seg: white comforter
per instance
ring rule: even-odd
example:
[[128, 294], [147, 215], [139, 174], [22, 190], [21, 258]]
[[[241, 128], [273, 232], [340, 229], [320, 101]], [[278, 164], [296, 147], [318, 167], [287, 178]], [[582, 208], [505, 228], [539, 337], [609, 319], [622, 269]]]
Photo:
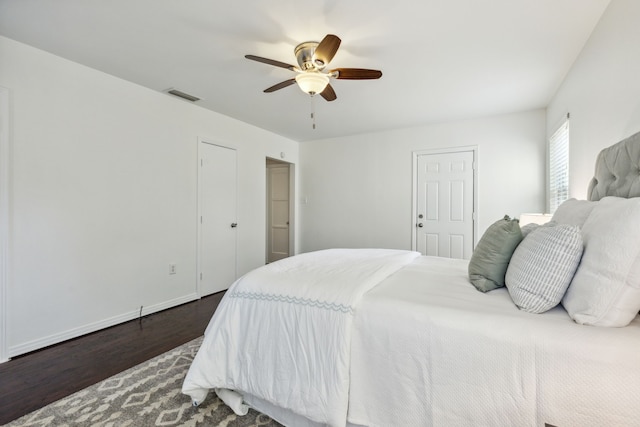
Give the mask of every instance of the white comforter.
[[373, 249], [356, 250], [348, 249], [334, 249], [300, 255], [274, 263], [250, 272], [232, 285], [218, 308], [207, 329], [204, 341], [190, 369], [183, 385], [183, 392], [191, 396], [195, 403], [202, 402], [211, 388], [222, 388], [250, 394], [279, 407], [288, 409], [311, 420], [332, 426], [344, 426], [346, 422], [349, 394], [349, 375], [351, 351], [351, 335], [354, 312], [363, 295], [386, 278], [419, 256], [417, 252]]
[[392, 426], [445, 426], [468, 427], [497, 426], [543, 426], [547, 423], [561, 427], [640, 426], [640, 316], [623, 328], [604, 328], [575, 324], [561, 306], [543, 314], [532, 314], [516, 309], [505, 287], [486, 293], [479, 292], [468, 282], [467, 261], [422, 256], [366, 294], [358, 308], [353, 330], [349, 422], [373, 427]]
[[[183, 390], [200, 402], [211, 387], [238, 389], [249, 404], [287, 425], [315, 427], [347, 424], [363, 426], [542, 426], [546, 423], [563, 427], [639, 426], [640, 411], [640, 316], [624, 328], [600, 328], [575, 324], [561, 306], [541, 315], [518, 311], [505, 288], [486, 293], [479, 292], [468, 282], [466, 261], [431, 257], [417, 257], [414, 253], [390, 252], [396, 259], [392, 266], [377, 266], [385, 252], [372, 251], [373, 263], [361, 260], [359, 251], [328, 251], [270, 265], [246, 276], [231, 288], [209, 326], [204, 343], [186, 379]], [[291, 293], [275, 293], [268, 283], [277, 276]], [[366, 264], [375, 268], [373, 276], [364, 273]], [[311, 268], [311, 280], [304, 279], [306, 266]], [[326, 267], [317, 266], [316, 254]], [[353, 285], [362, 278], [365, 284]]]

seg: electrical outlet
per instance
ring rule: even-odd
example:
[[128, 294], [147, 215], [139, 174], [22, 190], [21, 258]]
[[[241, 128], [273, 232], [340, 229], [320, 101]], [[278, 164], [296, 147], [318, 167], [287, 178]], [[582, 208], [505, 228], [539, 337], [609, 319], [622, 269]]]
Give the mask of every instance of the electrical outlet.
[[176, 274], [176, 264], [172, 263], [170, 263], [169, 266], [169, 275]]

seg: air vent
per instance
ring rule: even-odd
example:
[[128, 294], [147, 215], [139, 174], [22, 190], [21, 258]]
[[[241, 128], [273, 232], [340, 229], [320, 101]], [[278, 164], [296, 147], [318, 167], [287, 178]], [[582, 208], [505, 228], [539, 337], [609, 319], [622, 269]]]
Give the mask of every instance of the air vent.
[[198, 101], [201, 99], [200, 98], [175, 89], [171, 89], [166, 92], [173, 95], [187, 100], [193, 102]]

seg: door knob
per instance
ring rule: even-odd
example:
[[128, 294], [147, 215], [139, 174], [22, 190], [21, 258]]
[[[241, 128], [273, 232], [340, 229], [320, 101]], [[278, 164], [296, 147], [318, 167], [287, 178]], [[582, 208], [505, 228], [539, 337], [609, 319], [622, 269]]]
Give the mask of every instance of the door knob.
[[231, 223], [231, 228], [236, 228], [237, 227], [237, 223]]
[[424, 227], [423, 226], [423, 223], [419, 223], [416, 225], [420, 228]]

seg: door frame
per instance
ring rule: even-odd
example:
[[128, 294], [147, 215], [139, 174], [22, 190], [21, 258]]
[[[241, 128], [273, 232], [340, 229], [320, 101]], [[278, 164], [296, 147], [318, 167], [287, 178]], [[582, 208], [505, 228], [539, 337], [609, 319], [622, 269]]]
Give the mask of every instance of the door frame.
[[[202, 272], [202, 207], [202, 200], [201, 193], [203, 186], [201, 161], [202, 157], [202, 143], [236, 151], [236, 165], [235, 170], [236, 192], [235, 212], [237, 217], [238, 211], [238, 196], [237, 192], [238, 182], [238, 152], [237, 148], [213, 139], [198, 137], [197, 156], [197, 185], [196, 189], [197, 207], [197, 213], [196, 217], [197, 231], [196, 264], [196, 294], [198, 298], [202, 298], [201, 276]], [[235, 257], [236, 261], [234, 267], [235, 277], [238, 278], [238, 233], [236, 230], [235, 237]]]
[[451, 154], [463, 152], [473, 152], [473, 210], [472, 217], [473, 239], [473, 248], [477, 244], [478, 234], [477, 222], [478, 214], [478, 145], [472, 145], [470, 146], [450, 147], [435, 149], [428, 149], [412, 151], [412, 200], [411, 223], [412, 230], [411, 233], [412, 238], [411, 247], [413, 251], [417, 250], [417, 225], [418, 187], [418, 157], [424, 155], [447, 154]]
[[0, 87], [0, 364], [9, 360], [7, 341], [7, 309], [8, 305], [7, 301], [10, 261], [9, 250], [10, 246], [9, 242], [10, 236], [10, 182], [12, 175], [10, 169], [11, 164], [10, 159], [10, 123], [9, 116], [10, 112], [9, 103], [9, 90], [4, 87]]
[[265, 160], [265, 264], [268, 263], [269, 245], [269, 195], [267, 186], [269, 185], [268, 168], [268, 162], [279, 163], [284, 165], [288, 165], [289, 171], [289, 249], [288, 254], [292, 257], [295, 253], [295, 209], [296, 205], [295, 200], [295, 163], [288, 162], [284, 160], [274, 158], [266, 155]]

